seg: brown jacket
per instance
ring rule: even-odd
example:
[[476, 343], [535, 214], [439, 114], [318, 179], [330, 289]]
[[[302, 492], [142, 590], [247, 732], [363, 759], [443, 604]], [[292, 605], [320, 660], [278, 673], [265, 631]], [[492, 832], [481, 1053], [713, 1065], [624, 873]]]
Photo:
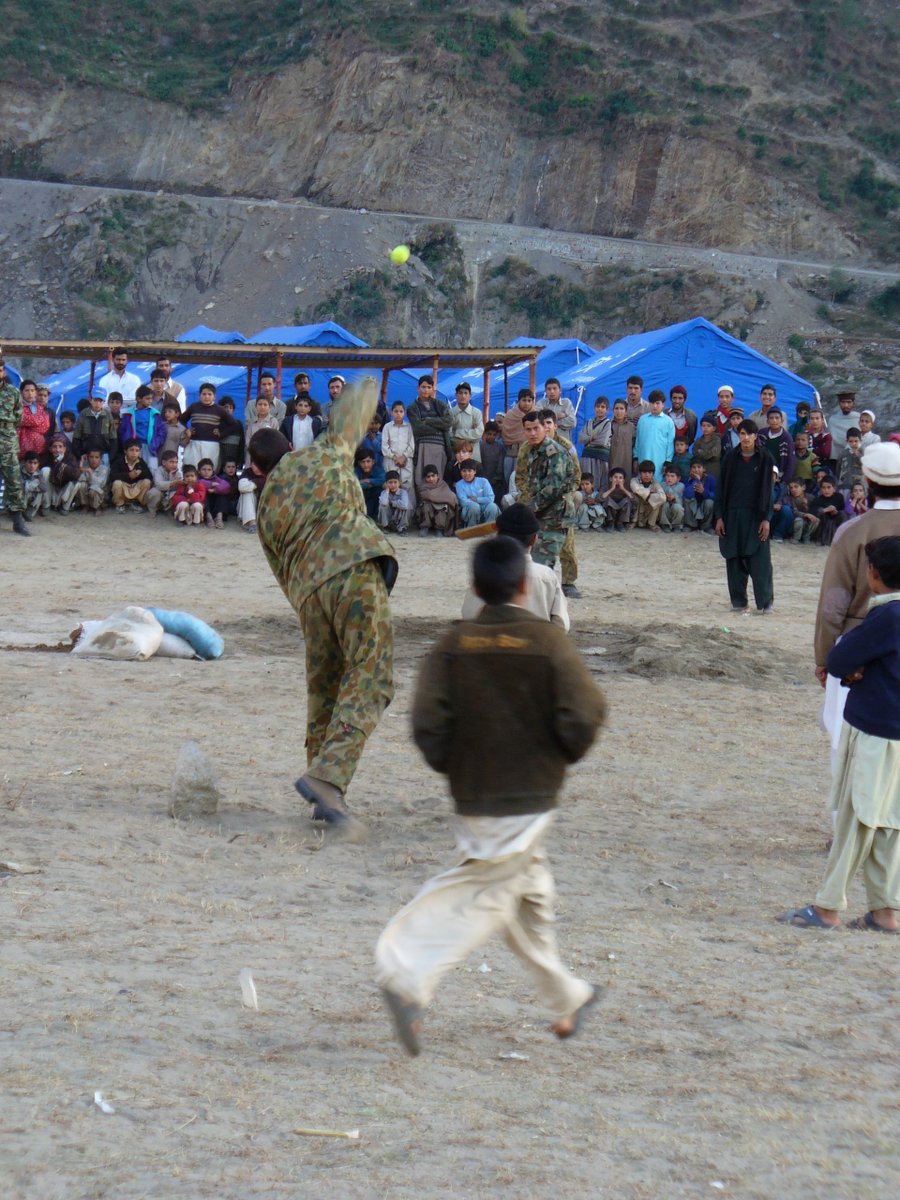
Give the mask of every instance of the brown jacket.
[[868, 586], [865, 547], [868, 542], [883, 536], [900, 536], [900, 509], [875, 508], [843, 525], [837, 532], [825, 563], [815, 624], [815, 661], [818, 668], [826, 666], [828, 654], [838, 637], [861, 623], [867, 614], [871, 593]]
[[607, 709], [603, 695], [562, 630], [532, 613], [512, 605], [486, 606], [475, 620], [455, 623], [428, 655], [418, 678], [412, 717], [414, 739], [434, 770], [447, 775], [458, 813], [471, 816], [508, 816], [541, 812], [554, 808], [567, 765], [582, 758], [593, 742]]

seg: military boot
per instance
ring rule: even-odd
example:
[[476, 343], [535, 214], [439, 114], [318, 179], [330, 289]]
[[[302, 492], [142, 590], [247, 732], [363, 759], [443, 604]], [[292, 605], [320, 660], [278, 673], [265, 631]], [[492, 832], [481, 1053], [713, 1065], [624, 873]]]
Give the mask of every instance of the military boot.
[[23, 513], [20, 511], [12, 513], [12, 526], [13, 532], [28, 537], [32, 535], [27, 526]]

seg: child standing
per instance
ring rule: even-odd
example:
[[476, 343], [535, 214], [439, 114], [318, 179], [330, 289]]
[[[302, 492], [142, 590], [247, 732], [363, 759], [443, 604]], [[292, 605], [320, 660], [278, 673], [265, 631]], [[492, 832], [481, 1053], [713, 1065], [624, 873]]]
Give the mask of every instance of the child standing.
[[598, 491], [602, 491], [607, 485], [610, 457], [610, 444], [612, 432], [612, 423], [608, 416], [609, 403], [607, 397], [599, 396], [594, 404], [594, 417], [586, 422], [581, 431], [579, 440], [584, 446], [581, 459], [581, 467], [586, 476], [590, 476]]
[[385, 484], [379, 498], [378, 515], [378, 523], [381, 528], [389, 532], [396, 532], [401, 536], [405, 536], [408, 528], [410, 503], [407, 491], [401, 487], [399, 471], [390, 470], [385, 473]]
[[373, 452], [366, 445], [360, 445], [355, 454], [355, 473], [363, 492], [366, 512], [370, 519], [377, 521], [380, 494], [385, 482], [385, 475], [383, 469], [377, 466]]
[[[279, 424], [275, 416], [271, 412], [271, 402], [266, 396], [260, 396], [255, 403], [255, 415], [247, 426], [245, 442], [245, 465], [249, 465], [250, 461], [249, 450], [249, 444], [254, 434], [261, 429], [279, 429]], [[285, 418], [285, 422], [289, 427], [292, 423], [292, 418]], [[288, 436], [288, 443], [292, 440]]]
[[[606, 713], [603, 695], [562, 631], [528, 611], [525, 550], [511, 538], [499, 537], [482, 542], [474, 554], [474, 587], [485, 606], [475, 620], [456, 623], [432, 651], [419, 676], [413, 710], [413, 734], [432, 768], [448, 776], [457, 816], [458, 863], [429, 881], [383, 930], [376, 948], [376, 974], [401, 1042], [411, 1056], [419, 1053], [423, 1013], [445, 972], [498, 932], [530, 972], [541, 998], [553, 1016], [552, 1032], [564, 1039], [578, 1032], [583, 1015], [599, 998], [597, 988], [571, 975], [561, 963], [552, 929], [553, 884], [542, 849], [567, 764], [579, 760], [588, 750]], [[529, 697], [510, 717], [512, 694]]]
[[795, 478], [788, 486], [790, 501], [790, 506], [793, 513], [793, 539], [796, 543], [805, 544], [810, 544], [818, 528], [818, 518], [809, 511], [809, 499], [801, 480]]
[[610, 482], [615, 469], [622, 471], [623, 480], [631, 476], [633, 468], [633, 456], [635, 432], [635, 424], [628, 419], [628, 410], [625, 400], [617, 399], [614, 403], [610, 434], [609, 475]]
[[412, 484], [415, 447], [414, 439], [411, 427], [405, 420], [405, 407], [401, 401], [395, 401], [391, 407], [391, 420], [382, 428], [381, 439], [382, 458], [387, 471], [396, 471], [399, 476], [400, 488], [408, 494]]
[[691, 459], [688, 440], [683, 436], [676, 435], [674, 446], [674, 452], [671, 462], [678, 472], [680, 479], [683, 483], [687, 481], [690, 474]]
[[838, 479], [840, 487], [845, 491], [849, 491], [853, 484], [862, 480], [862, 466], [861, 431], [855, 427], [848, 430], [846, 437], [846, 447], [842, 452], [838, 461]]
[[480, 453], [482, 468], [482, 472], [493, 488], [495, 502], [499, 505], [506, 489], [505, 484], [504, 470], [505, 448], [499, 438], [500, 430], [496, 422], [489, 420], [484, 427], [484, 432], [480, 447]]
[[716, 430], [716, 413], [704, 413], [700, 421], [701, 435], [695, 442], [692, 449], [692, 462], [699, 462], [703, 464], [706, 474], [712, 478], [716, 486], [719, 482], [723, 449], [722, 441]]
[[777, 920], [803, 928], [833, 929], [840, 924], [839, 914], [847, 908], [847, 889], [859, 869], [863, 870], [868, 906], [867, 913], [847, 924], [848, 928], [896, 935], [900, 930], [897, 913], [900, 908], [900, 536], [885, 536], [866, 543], [867, 583], [872, 593], [868, 613], [860, 625], [844, 633], [828, 652], [827, 672], [849, 686], [829, 803], [837, 818], [824, 880], [813, 904], [781, 915]]

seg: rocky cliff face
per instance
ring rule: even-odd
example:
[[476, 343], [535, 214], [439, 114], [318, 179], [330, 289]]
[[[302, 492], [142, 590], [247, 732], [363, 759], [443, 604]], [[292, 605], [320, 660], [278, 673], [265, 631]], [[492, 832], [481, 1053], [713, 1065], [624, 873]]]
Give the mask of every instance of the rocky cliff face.
[[747, 252], [840, 259], [865, 257], [863, 251], [835, 214], [796, 189], [768, 175], [753, 158], [710, 136], [689, 135], [648, 120], [634, 123], [628, 138], [611, 139], [600, 131], [533, 135], [524, 132], [513, 108], [495, 100], [492, 108], [462, 80], [414, 70], [397, 56], [348, 49], [348, 54], [311, 59], [261, 79], [236, 85], [223, 110], [192, 115], [175, 106], [90, 87], [34, 88], [0, 84], [0, 117], [8, 172], [74, 182], [284, 199], [302, 196], [326, 205], [470, 218], [613, 236], [702, 245]]

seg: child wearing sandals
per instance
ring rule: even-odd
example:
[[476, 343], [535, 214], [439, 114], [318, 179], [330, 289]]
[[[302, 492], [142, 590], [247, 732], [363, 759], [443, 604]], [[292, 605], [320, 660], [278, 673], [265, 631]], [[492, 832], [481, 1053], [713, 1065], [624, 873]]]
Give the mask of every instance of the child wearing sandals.
[[[561, 1039], [577, 1033], [583, 1015], [598, 999], [598, 988], [570, 973], [560, 960], [552, 926], [554, 885], [542, 850], [567, 765], [578, 761], [588, 750], [605, 715], [604, 697], [561, 628], [527, 610], [528, 578], [525, 550], [518, 541], [501, 535], [479, 545], [473, 559], [473, 587], [485, 606], [474, 620], [455, 623], [433, 648], [419, 675], [412, 714], [414, 739], [431, 767], [448, 777], [456, 812], [457, 864], [433, 877], [384, 929], [376, 946], [376, 975], [401, 1042], [409, 1054], [418, 1055], [423, 1014], [445, 972], [494, 935], [499, 933], [530, 973], [540, 998], [554, 1018], [551, 1029]], [[529, 698], [520, 707], [512, 696]]]
[[822, 885], [813, 904], [781, 914], [777, 920], [803, 928], [833, 929], [840, 926], [839, 914], [847, 908], [847, 889], [859, 869], [863, 872], [869, 911], [847, 924], [847, 928], [892, 934], [900, 932], [900, 654], [900, 536], [886, 536], [866, 543], [865, 550], [868, 563], [867, 581], [872, 594], [867, 615], [861, 624], [843, 634], [828, 653], [827, 670], [849, 688], [829, 803], [836, 816], [834, 837]]

